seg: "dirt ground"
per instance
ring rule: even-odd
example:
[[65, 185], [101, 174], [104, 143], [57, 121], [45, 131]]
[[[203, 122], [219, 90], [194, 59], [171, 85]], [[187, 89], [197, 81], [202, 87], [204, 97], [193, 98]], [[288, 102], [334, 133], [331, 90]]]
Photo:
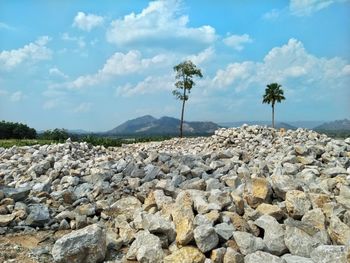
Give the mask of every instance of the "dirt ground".
[[50, 252], [55, 240], [64, 235], [68, 231], [59, 231], [55, 233], [52, 231], [38, 231], [31, 233], [20, 233], [4, 235], [0, 235], [0, 262], [7, 263], [34, 263], [38, 262], [43, 263], [48, 263], [53, 261]]

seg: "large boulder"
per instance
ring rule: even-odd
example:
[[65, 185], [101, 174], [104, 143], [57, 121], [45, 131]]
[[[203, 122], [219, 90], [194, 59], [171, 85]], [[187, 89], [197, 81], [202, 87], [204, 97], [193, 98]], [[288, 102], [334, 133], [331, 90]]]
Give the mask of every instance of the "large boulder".
[[104, 260], [107, 247], [106, 246], [106, 233], [104, 229], [100, 226], [96, 224], [93, 224], [82, 229], [74, 231], [62, 237], [56, 241], [53, 247], [52, 251], [52, 255], [55, 262], [60, 263], [94, 263], [101, 262]]

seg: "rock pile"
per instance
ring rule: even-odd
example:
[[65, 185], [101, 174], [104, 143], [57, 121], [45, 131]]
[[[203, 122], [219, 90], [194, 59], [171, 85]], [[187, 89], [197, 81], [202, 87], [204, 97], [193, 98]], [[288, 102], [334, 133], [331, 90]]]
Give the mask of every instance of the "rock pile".
[[0, 149], [0, 234], [5, 235], [43, 230], [56, 232], [65, 230], [69, 233], [54, 241], [48, 249], [51, 258], [56, 262], [139, 262], [192, 263], [276, 262], [287, 263], [350, 263], [350, 138], [343, 140], [335, 140], [312, 131], [300, 129], [293, 131], [280, 132], [266, 127], [244, 125], [240, 128], [218, 129], [212, 137], [202, 138], [171, 139], [167, 141], [127, 145], [117, 148], [94, 147], [85, 143], [67, 142], [63, 144]]

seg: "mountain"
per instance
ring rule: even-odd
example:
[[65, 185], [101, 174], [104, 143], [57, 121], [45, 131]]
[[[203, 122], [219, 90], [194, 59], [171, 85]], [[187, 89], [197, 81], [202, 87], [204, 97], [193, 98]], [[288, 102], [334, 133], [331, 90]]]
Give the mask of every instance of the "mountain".
[[[241, 121], [237, 122], [230, 122], [220, 123], [218, 124], [224, 127], [239, 127], [243, 125], [243, 124], [254, 125], [267, 126], [271, 126], [271, 121]], [[276, 129], [280, 129], [280, 128], [296, 130], [298, 128], [294, 126], [284, 122], [276, 122], [275, 125]]]
[[327, 122], [314, 128], [314, 130], [327, 131], [350, 131], [350, 120], [346, 119], [342, 120], [338, 120], [330, 122]]
[[[149, 115], [147, 115], [135, 119], [129, 120], [111, 130], [106, 132], [106, 134], [111, 135], [174, 135], [179, 133], [180, 120], [175, 118], [165, 116], [161, 118], [157, 119]], [[183, 125], [184, 134], [190, 135], [201, 134], [212, 134], [217, 129], [221, 127], [213, 122], [189, 122], [185, 121]]]

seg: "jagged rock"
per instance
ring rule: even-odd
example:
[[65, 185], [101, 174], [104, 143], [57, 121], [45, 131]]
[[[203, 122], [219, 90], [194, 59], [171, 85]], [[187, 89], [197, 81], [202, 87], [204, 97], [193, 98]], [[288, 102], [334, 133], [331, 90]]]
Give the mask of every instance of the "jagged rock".
[[21, 187], [17, 188], [3, 188], [2, 190], [5, 196], [5, 197], [13, 199], [16, 203], [16, 201], [21, 201], [25, 199], [29, 194], [31, 190], [31, 188], [29, 187]]
[[164, 254], [162, 248], [160, 239], [156, 236], [150, 233], [146, 230], [147, 231], [141, 231], [137, 233], [135, 237], [135, 241], [132, 243], [126, 256], [127, 260], [136, 260], [139, 262], [160, 262], [164, 259]]
[[215, 230], [219, 237], [224, 240], [229, 240], [232, 236], [235, 229], [232, 224], [222, 223], [215, 225]]
[[344, 223], [336, 216], [332, 216], [330, 220], [330, 222], [328, 230], [330, 237], [335, 244], [341, 245], [345, 245], [349, 243], [350, 241], [350, 227], [348, 226]]
[[270, 198], [271, 191], [270, 186], [268, 182], [265, 178], [253, 178], [251, 182], [247, 184], [247, 186], [245, 190], [245, 194], [244, 196], [247, 202], [251, 207], [255, 208], [260, 204], [266, 201]]
[[348, 262], [346, 256], [345, 250], [345, 246], [344, 246], [343, 246], [321, 245], [314, 249], [311, 254], [311, 258], [314, 262], [321, 263], [346, 263]]
[[286, 208], [290, 216], [291, 216], [296, 219], [300, 219], [311, 207], [311, 203], [307, 196], [304, 192], [296, 190], [291, 190], [286, 193]]
[[172, 214], [176, 230], [176, 242], [181, 245], [185, 245], [192, 241], [194, 237], [194, 227], [193, 223], [194, 219], [194, 216], [192, 208], [192, 202], [191, 195], [187, 192], [183, 192], [177, 197], [175, 205]]
[[236, 242], [238, 246], [240, 251], [243, 255], [247, 255], [254, 252], [258, 250], [262, 250], [266, 247], [262, 239], [254, 236], [252, 234], [244, 232], [235, 231], [233, 234], [234, 239]]
[[48, 207], [44, 205], [40, 204], [33, 204], [35, 205], [31, 205], [27, 208], [29, 209], [29, 214], [26, 219], [26, 224], [32, 226], [37, 226], [41, 227], [48, 223], [50, 219], [50, 215]]
[[228, 247], [224, 256], [222, 263], [243, 263], [244, 261], [244, 257], [243, 255], [239, 253], [235, 250], [230, 247]]
[[171, 254], [165, 257], [164, 258], [163, 262], [166, 263], [179, 263], [177, 262], [186, 263], [204, 263], [205, 259], [206, 259], [203, 253], [198, 249], [194, 247], [190, 246], [185, 246], [175, 251]]
[[211, 250], [217, 246], [219, 241], [219, 239], [217, 233], [216, 233], [214, 228], [210, 225], [199, 225], [194, 231], [194, 237], [197, 247], [204, 253]]
[[212, 263], [222, 263], [223, 261], [224, 256], [226, 252], [226, 248], [222, 248], [224, 247], [220, 248], [214, 249], [211, 251], [210, 259]]
[[280, 207], [279, 207], [276, 205], [267, 204], [263, 203], [264, 204], [260, 204], [256, 209], [256, 211], [260, 213], [262, 215], [268, 215], [273, 217], [279, 220], [283, 217], [284, 214]]
[[244, 263], [254, 263], [261, 262], [278, 263], [285, 263], [286, 261], [274, 255], [270, 254], [266, 252], [261, 251], [257, 251], [255, 252], [245, 256], [244, 261]]
[[285, 232], [283, 228], [277, 221], [274, 217], [266, 215], [262, 215], [264, 216], [259, 217], [255, 222], [256, 225], [264, 229], [264, 235], [263, 240], [266, 246], [268, 252], [279, 256], [280, 255], [284, 254], [287, 250], [287, 248], [284, 242], [284, 232]]
[[110, 208], [108, 212], [111, 215], [116, 216], [122, 214], [126, 216], [128, 220], [129, 219], [132, 219], [134, 214], [135, 210], [141, 208], [141, 203], [137, 198], [130, 196], [121, 199], [115, 202]]
[[91, 225], [79, 230], [74, 231], [62, 237], [56, 241], [52, 250], [52, 255], [55, 262], [60, 263], [70, 262], [75, 263], [92, 263], [101, 262], [105, 258], [106, 248], [106, 235], [105, 230], [98, 225], [94, 224], [96, 225]]
[[314, 261], [312, 259], [298, 256], [289, 254], [286, 254], [281, 257], [281, 258], [285, 260], [286, 263], [314, 263]]

